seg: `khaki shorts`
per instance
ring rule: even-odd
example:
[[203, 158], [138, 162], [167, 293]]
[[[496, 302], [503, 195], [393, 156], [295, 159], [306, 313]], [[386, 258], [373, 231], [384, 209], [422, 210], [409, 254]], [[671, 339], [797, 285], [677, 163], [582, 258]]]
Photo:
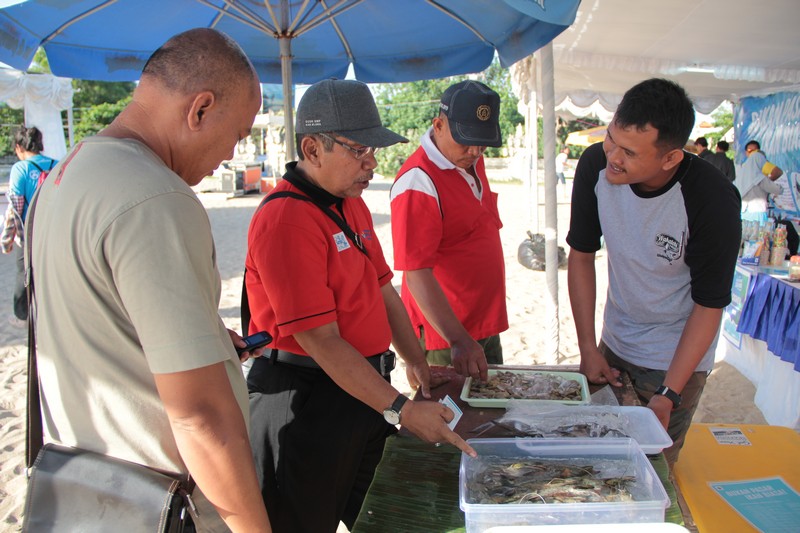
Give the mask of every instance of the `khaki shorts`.
[[[499, 335], [495, 335], [477, 341], [483, 348], [488, 364], [503, 364], [503, 359], [502, 348]], [[424, 328], [420, 327], [420, 344], [426, 355], [426, 359], [430, 365], [448, 366], [452, 366], [451, 350], [450, 348], [434, 350], [425, 350], [425, 341]]]
[[[676, 462], [682, 447], [694, 413], [697, 407], [709, 372], [700, 371], [693, 373], [681, 393], [682, 400], [680, 406], [671, 412], [669, 426], [667, 431], [673, 442], [672, 446], [664, 450], [664, 454], [670, 467]], [[613, 352], [601, 341], [599, 349], [611, 366], [623, 370], [629, 374], [636, 393], [642, 404], [646, 405], [657, 389], [662, 385], [666, 375], [666, 371], [643, 368], [623, 360]]]

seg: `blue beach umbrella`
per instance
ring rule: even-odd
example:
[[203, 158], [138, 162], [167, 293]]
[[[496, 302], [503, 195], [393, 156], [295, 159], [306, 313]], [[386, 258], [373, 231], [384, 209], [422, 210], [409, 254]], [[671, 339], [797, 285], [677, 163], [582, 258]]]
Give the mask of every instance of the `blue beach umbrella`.
[[[136, 81], [148, 56], [172, 35], [196, 27], [212, 27], [228, 34], [240, 44], [253, 62], [262, 83], [283, 83], [285, 94], [291, 94], [292, 83], [312, 83], [329, 77], [344, 78], [351, 63], [357, 79], [366, 82], [403, 82], [483, 71], [497, 52], [502, 66], [508, 66], [550, 42], [574, 21], [580, 0], [29, 0], [0, 9], [0, 61], [19, 69], [27, 69], [38, 47], [44, 46], [52, 72], [63, 77], [111, 81]], [[284, 98], [288, 154], [293, 158], [291, 98]]]

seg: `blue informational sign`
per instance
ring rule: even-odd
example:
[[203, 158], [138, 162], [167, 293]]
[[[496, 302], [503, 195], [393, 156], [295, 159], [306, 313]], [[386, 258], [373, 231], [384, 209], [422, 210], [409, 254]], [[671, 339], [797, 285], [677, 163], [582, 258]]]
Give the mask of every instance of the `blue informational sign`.
[[797, 531], [800, 515], [800, 495], [780, 477], [763, 479], [731, 482], [715, 482], [709, 483], [712, 489], [739, 513], [746, 520], [761, 532], [784, 532]]
[[786, 91], [761, 97], [744, 97], [736, 107], [734, 116], [736, 163], [741, 165], [745, 158], [745, 145], [752, 140], [758, 141], [768, 160], [782, 169], [785, 174], [777, 181], [783, 188], [783, 193], [774, 199], [777, 210], [795, 218], [800, 217], [800, 91]]

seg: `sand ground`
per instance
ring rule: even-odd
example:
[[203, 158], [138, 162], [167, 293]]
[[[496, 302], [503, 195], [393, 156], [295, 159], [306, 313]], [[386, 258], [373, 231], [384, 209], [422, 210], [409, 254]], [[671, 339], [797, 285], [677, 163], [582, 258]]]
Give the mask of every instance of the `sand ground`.
[[[521, 266], [516, 259], [517, 247], [526, 237], [526, 231], [530, 229], [527, 190], [522, 184], [498, 183], [491, 186], [499, 193], [500, 211], [504, 224], [501, 234], [505, 252], [510, 329], [501, 336], [506, 362], [510, 364], [576, 364], [579, 356], [567, 290], [565, 269], [558, 271], [558, 352], [547, 349], [554, 344], [555, 334], [550, 317], [555, 314], [548, 310], [549, 296], [544, 272], [532, 271]], [[19, 531], [25, 488], [24, 464], [26, 361], [26, 331], [12, 326], [6, 321], [11, 314], [11, 295], [15, 272], [14, 255], [0, 257], [0, 300], [0, 463], [0, 531]], [[200, 198], [208, 211], [214, 233], [223, 288], [220, 313], [229, 328], [240, 330], [239, 309], [242, 270], [246, 247], [247, 226], [253, 211], [260, 201], [260, 195], [230, 198], [218, 193], [201, 193]], [[766, 424], [765, 420], [753, 402], [755, 390], [752, 384], [736, 370], [724, 362], [717, 362], [709, 380], [699, 408], [694, 418], [696, 422]], [[390, 181], [376, 178], [363, 196], [373, 212], [376, 232], [392, 265], [389, 200]], [[557, 241], [564, 248], [569, 219], [568, 191], [559, 190]], [[601, 251], [597, 261], [599, 300], [603, 300], [607, 284], [605, 258]], [[404, 392], [410, 392], [402, 372], [395, 372], [395, 384]], [[598, 333], [601, 324], [602, 308], [600, 304], [596, 313]], [[544, 229], [544, 209], [540, 205], [540, 231]], [[396, 276], [395, 285], [400, 284], [400, 276]]]

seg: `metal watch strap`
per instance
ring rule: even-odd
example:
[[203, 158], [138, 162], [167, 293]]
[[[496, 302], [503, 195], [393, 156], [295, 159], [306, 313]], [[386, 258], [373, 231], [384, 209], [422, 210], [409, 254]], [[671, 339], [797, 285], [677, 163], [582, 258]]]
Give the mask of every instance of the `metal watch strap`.
[[673, 408], [677, 408], [680, 405], [682, 398], [678, 393], [663, 384], [662, 386], [655, 391], [655, 395], [656, 394], [664, 396], [669, 399], [673, 403]]

